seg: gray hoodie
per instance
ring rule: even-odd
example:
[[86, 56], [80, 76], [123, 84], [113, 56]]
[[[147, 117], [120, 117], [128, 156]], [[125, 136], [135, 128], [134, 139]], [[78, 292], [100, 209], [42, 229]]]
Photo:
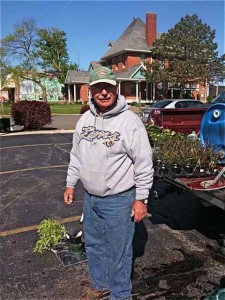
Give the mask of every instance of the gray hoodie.
[[102, 197], [110, 195], [114, 195], [125, 191], [134, 186], [136, 189], [136, 199], [140, 200], [148, 198], [149, 190], [152, 186], [153, 178], [152, 152], [145, 128], [139, 117], [129, 110], [124, 97], [120, 96], [112, 109], [101, 116], [97, 111], [93, 103], [93, 99], [89, 100], [90, 110], [84, 113], [77, 123], [73, 137], [73, 142], [67, 176], [67, 187], [74, 187], [80, 178], [86, 190], [91, 194]]

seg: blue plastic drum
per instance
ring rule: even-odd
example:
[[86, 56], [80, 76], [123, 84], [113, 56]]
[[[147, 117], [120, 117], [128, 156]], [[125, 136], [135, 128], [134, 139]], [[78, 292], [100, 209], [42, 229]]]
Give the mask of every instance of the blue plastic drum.
[[206, 146], [208, 145], [212, 145], [216, 152], [221, 152], [221, 163], [225, 163], [225, 103], [217, 103], [219, 104], [215, 104], [208, 108], [208, 109], [203, 116], [201, 123], [200, 130], [200, 139], [202, 143]]

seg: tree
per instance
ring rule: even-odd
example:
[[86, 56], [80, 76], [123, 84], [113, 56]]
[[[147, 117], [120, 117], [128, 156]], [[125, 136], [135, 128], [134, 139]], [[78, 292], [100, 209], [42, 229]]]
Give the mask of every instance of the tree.
[[[50, 30], [44, 29], [38, 29], [35, 20], [31, 19], [25, 19], [19, 24], [15, 24], [13, 33], [3, 38], [1, 42], [2, 46], [1, 51], [4, 55], [0, 62], [2, 74], [4, 74], [5, 80], [9, 74], [12, 79], [16, 79], [16, 83], [22, 79], [25, 80], [31, 80], [42, 88], [42, 97], [44, 101], [47, 101], [46, 87], [43, 83], [43, 78], [45, 78], [47, 70], [55, 71], [63, 83], [64, 83], [65, 78], [68, 68], [77, 68], [77, 64], [68, 63], [69, 58], [66, 46], [66, 33], [56, 28]], [[40, 68], [44, 68], [41, 71]]]
[[175, 26], [153, 43], [152, 56], [155, 60], [153, 63], [145, 63], [146, 69], [144, 72], [146, 79], [150, 82], [169, 82], [173, 84], [180, 84], [181, 89], [184, 88], [185, 84], [195, 81], [202, 82], [218, 81], [224, 78], [224, 55], [219, 58], [216, 50], [218, 46], [214, 41], [215, 35], [215, 30], [212, 30], [207, 24], [203, 24], [196, 14], [190, 16], [188, 15], [180, 20]]
[[39, 29], [38, 32], [39, 39], [36, 43], [36, 47], [38, 48], [37, 54], [40, 60], [39, 65], [45, 70], [54, 70], [58, 74], [60, 79], [64, 84], [66, 74], [69, 69], [76, 69], [79, 67], [75, 64], [69, 63], [69, 57], [67, 49], [67, 40], [65, 32], [53, 27], [49, 29]]
[[43, 72], [38, 72], [37, 67], [37, 63], [38, 63], [36, 54], [37, 50], [35, 43], [37, 39], [37, 26], [35, 20], [31, 19], [24, 19], [21, 23], [14, 26], [14, 32], [1, 40], [2, 46], [5, 56], [9, 59], [3, 63], [4, 74], [7, 76], [10, 75], [11, 79], [16, 79], [16, 86], [21, 79], [31, 80], [41, 86], [42, 90], [42, 95], [44, 102], [47, 99], [46, 94], [46, 89], [41, 80], [44, 76]]

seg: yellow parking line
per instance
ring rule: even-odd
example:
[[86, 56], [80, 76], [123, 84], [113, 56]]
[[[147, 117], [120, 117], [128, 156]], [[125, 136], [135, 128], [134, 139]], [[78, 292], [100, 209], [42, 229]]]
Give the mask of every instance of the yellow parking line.
[[[32, 225], [34, 226], [30, 226], [18, 228], [10, 230], [8, 230], [0, 232], [0, 237], [4, 237], [20, 233], [27, 232], [35, 230], [37, 230], [39, 225]], [[70, 217], [59, 220], [56, 220], [59, 224], [70, 223], [70, 222], [79, 221], [81, 217], [82, 216], [72, 216], [74, 217]]]
[[19, 169], [15, 170], [7, 171], [0, 172], [1, 176], [3, 174], [7, 174], [19, 172], [32, 171], [34, 170], [47, 169], [55, 168], [68, 167], [68, 165], [56, 165], [54, 166], [37, 167], [35, 168]]
[[44, 146], [59, 145], [65, 145], [72, 144], [71, 142], [69, 143], [56, 143], [40, 144], [36, 144], [28, 145], [30, 144], [24, 145], [13, 146], [7, 147], [1, 147], [0, 150], [11, 149], [17, 148], [28, 147]]

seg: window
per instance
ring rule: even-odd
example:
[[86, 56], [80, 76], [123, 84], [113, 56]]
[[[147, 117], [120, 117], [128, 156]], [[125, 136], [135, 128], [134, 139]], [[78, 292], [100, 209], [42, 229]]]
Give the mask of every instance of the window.
[[175, 108], [186, 108], [187, 107], [187, 103], [184, 101], [179, 101], [181, 102], [177, 102], [175, 105]]
[[124, 53], [122, 56], [122, 63], [125, 68], [126, 60], [126, 55]]
[[146, 54], [145, 53], [141, 53], [140, 60], [141, 58], [141, 63], [145, 63], [144, 62], [146, 58]]
[[110, 60], [112, 59], [108, 60], [106, 66], [111, 69], [112, 69], [112, 60]]
[[113, 59], [115, 66], [116, 71], [118, 68], [118, 57], [116, 57]]
[[131, 96], [135, 96], [136, 94], [136, 83], [135, 82], [131, 82], [130, 85], [130, 94]]

